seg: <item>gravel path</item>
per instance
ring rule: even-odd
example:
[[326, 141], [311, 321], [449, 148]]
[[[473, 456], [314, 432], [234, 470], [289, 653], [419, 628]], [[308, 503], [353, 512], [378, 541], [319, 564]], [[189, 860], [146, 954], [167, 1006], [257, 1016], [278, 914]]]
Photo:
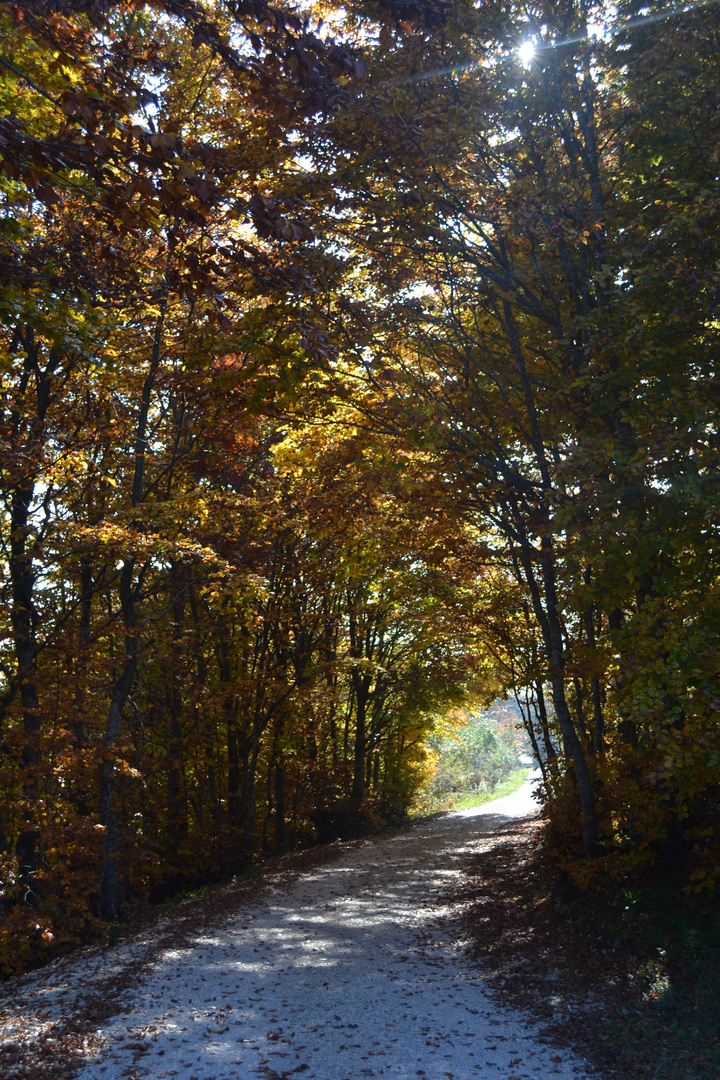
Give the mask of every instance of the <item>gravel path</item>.
[[[536, 812], [529, 782], [516, 794], [472, 810], [447, 814], [379, 839], [347, 845], [337, 860], [304, 874], [287, 889], [275, 889], [220, 916], [164, 948], [146, 938], [68, 958], [18, 982], [21, 994], [5, 992], [4, 1035], [24, 1045], [59, 1023], [65, 1011], [77, 1008], [78, 982], [90, 992], [116, 994], [107, 1018], [77, 1043], [78, 1080], [109, 1080], [176, 1077], [180, 1080], [281, 1080], [298, 1076], [313, 1080], [362, 1080], [366, 1077], [437, 1080], [540, 1080], [588, 1076], [583, 1063], [571, 1053], [540, 1043], [536, 1027], [510, 1003], [501, 1008], [484, 989], [483, 972], [468, 964], [448, 906], [437, 903], [444, 888], [456, 882], [479, 836], [502, 831], [503, 822]], [[6, 1075], [30, 1076], [9, 1059]]]

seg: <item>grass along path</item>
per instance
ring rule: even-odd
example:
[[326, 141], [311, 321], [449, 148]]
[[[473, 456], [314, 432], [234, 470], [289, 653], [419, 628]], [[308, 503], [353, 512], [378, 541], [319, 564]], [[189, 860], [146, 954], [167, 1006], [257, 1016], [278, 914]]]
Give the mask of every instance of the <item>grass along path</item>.
[[429, 814], [479, 807], [488, 803], [511, 795], [522, 787], [531, 775], [531, 771], [526, 767], [522, 767], [515, 770], [504, 780], [491, 789], [482, 791], [475, 789], [449, 793], [441, 796], [426, 795], [420, 800], [411, 816], [413, 820]]

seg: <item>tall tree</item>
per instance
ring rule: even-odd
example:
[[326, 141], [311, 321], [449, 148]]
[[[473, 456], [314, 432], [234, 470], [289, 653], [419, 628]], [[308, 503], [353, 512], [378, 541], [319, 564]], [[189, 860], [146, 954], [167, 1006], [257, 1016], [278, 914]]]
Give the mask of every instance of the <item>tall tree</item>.
[[[690, 584], [693, 571], [675, 594], [682, 545], [707, 553], [707, 542], [695, 531], [686, 476], [714, 439], [714, 400], [700, 404], [694, 387], [714, 388], [708, 360], [714, 340], [711, 291], [692, 301], [686, 290], [712, 265], [716, 181], [709, 177], [707, 144], [687, 134], [707, 129], [706, 96], [715, 56], [704, 44], [714, 13], [615, 13], [581, 3], [517, 9], [513, 4], [413, 12], [383, 6], [379, 35], [368, 35], [369, 88], [310, 140], [309, 148], [335, 201], [335, 234], [362, 271], [348, 272], [335, 314], [366, 391], [353, 397], [366, 423], [434, 452], [447, 479], [447, 504], [464, 508], [523, 592], [543, 646], [542, 676], [533, 676], [537, 704], [547, 684], [577, 803], [579, 827], [588, 855], [601, 851], [597, 794], [602, 779], [601, 818], [620, 812], [622, 762], [638, 748], [638, 704], [622, 671], [639, 630], [655, 655], [656, 701], [671, 716], [691, 708], [674, 670], [672, 633], [664, 655], [651, 640]], [[658, 818], [629, 849], [650, 851], [662, 832], [662, 801], [640, 783], [631, 800], [651, 806]], [[679, 44], [693, 71], [692, 89], [673, 95], [671, 50]], [[684, 243], [692, 231], [688, 215], [701, 215], [708, 237], [699, 262]], [[656, 752], [666, 721], [649, 733], [648, 763]], [[673, 462], [661, 463], [657, 448], [667, 445], [669, 422]], [[648, 201], [648, 185], [679, 196]], [[654, 127], [666, 107], [678, 123]], [[337, 163], [340, 145], [354, 164]], [[670, 287], [656, 291], [670, 268]]]

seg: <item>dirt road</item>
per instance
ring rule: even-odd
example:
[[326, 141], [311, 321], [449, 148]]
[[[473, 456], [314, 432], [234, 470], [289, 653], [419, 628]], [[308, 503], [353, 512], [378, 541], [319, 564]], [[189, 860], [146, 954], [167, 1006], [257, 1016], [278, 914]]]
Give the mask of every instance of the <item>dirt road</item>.
[[[302, 875], [289, 888], [272, 890], [256, 901], [227, 909], [196, 932], [192, 927], [192, 905], [184, 905], [184, 931], [179, 936], [169, 924], [112, 949], [97, 948], [64, 960], [3, 989], [4, 1035], [22, 1050], [16, 1065], [7, 1057], [4, 1075], [28, 1076], [28, 1050], [61, 1046], [62, 1024], [75, 1049], [79, 1080], [133, 1080], [176, 1077], [180, 1080], [276, 1080], [299, 1076], [312, 1080], [358, 1080], [379, 1076], [403, 1080], [551, 1080], [587, 1076], [584, 1065], [572, 1054], [539, 1042], [536, 1028], [510, 1002], [500, 1007], [484, 989], [483, 970], [469, 964], [448, 905], [437, 905], [443, 890], [458, 879], [478, 837], [502, 830], [503, 822], [536, 812], [528, 783], [518, 793], [476, 809], [443, 815], [389, 836], [347, 845], [336, 860]], [[110, 999], [105, 1020], [81, 1031], [67, 1019], [82, 1006], [80, 987], [88, 1000]]]

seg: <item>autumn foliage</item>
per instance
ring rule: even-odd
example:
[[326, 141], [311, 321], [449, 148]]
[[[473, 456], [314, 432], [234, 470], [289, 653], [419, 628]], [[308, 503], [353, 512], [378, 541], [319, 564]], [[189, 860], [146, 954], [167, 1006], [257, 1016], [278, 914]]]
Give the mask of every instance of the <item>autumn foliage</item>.
[[542, 772], [550, 852], [576, 882], [593, 889], [669, 858], [688, 889], [712, 887], [720, 864], [720, 774], [717, 540], [717, 11], [575, 4], [364, 4], [293, 9], [261, 3], [16, 2], [0, 5], [0, 312], [0, 471], [3, 501], [0, 722], [0, 967], [17, 971], [174, 891], [241, 872], [263, 855], [401, 820], [428, 765], [426, 743], [438, 715], [501, 690], [518, 701]]

